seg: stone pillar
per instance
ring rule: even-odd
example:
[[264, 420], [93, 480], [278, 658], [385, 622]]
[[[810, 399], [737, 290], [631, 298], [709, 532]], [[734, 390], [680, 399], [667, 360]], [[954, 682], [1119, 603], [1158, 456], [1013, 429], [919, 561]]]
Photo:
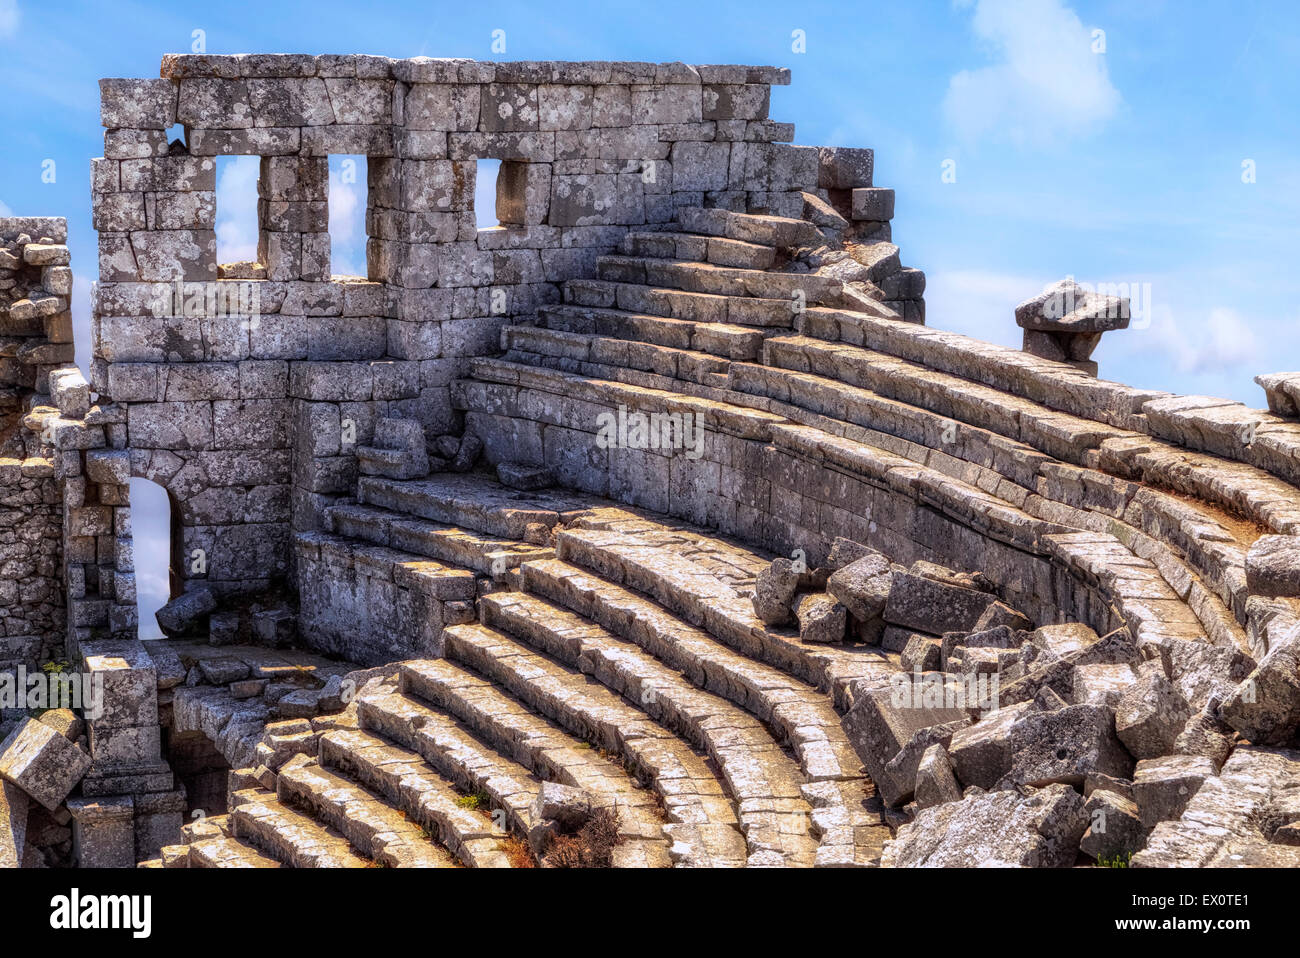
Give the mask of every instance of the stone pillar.
[[1093, 376], [1097, 375], [1097, 364], [1089, 358], [1100, 341], [1102, 333], [1110, 330], [1127, 328], [1130, 320], [1130, 301], [1126, 298], [1104, 295], [1089, 290], [1068, 278], [1050, 286], [1035, 298], [1025, 301], [1015, 308], [1016, 323], [1024, 329], [1023, 350], [1039, 357], [1066, 363]]
[[73, 834], [75, 858], [81, 868], [133, 868], [136, 864], [136, 849], [134, 833], [134, 804], [131, 796], [116, 796], [104, 798], [85, 798], [68, 801], [68, 808], [74, 819]]

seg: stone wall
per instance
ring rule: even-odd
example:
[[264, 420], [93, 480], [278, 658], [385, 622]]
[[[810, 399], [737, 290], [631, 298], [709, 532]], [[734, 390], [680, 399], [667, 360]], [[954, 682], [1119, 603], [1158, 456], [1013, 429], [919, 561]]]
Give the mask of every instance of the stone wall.
[[[183, 581], [205, 579], [219, 595], [260, 590], [282, 581], [290, 562], [290, 531], [318, 528], [321, 509], [356, 483], [355, 446], [369, 442], [378, 417], [417, 418], [431, 440], [463, 429], [449, 392], [470, 358], [498, 352], [501, 327], [560, 299], [559, 282], [594, 274], [596, 256], [613, 251], [629, 227], [670, 223], [678, 207], [704, 205], [797, 216], [819, 177], [817, 149], [788, 145], [794, 127], [767, 119], [770, 85], [788, 83], [788, 70], [765, 67], [632, 63], [508, 63], [353, 56], [166, 56], [160, 80], [101, 80], [105, 151], [92, 170], [100, 281], [94, 300], [94, 388], [125, 409], [131, 473], [163, 484], [176, 504], [173, 571]], [[335, 278], [328, 259], [328, 155], [364, 154], [368, 160], [368, 277]], [[259, 262], [218, 265], [215, 247], [215, 155], [259, 155]], [[501, 159], [495, 229], [478, 230], [473, 209], [477, 159]], [[176, 123], [185, 128], [184, 143], [167, 138]]]
[[66, 239], [66, 222], [60, 218], [4, 218], [0, 220], [0, 668], [35, 668], [63, 654], [65, 616], [61, 585], [62, 539], [62, 488], [56, 475], [52, 437], [24, 419], [51, 389], [51, 379], [58, 383], [72, 357], [72, 331], [69, 301], [72, 280]]

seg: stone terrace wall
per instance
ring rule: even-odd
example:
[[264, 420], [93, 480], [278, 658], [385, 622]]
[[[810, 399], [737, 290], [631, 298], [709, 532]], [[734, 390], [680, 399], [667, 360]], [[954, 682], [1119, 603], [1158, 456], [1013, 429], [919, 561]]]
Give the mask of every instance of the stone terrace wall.
[[24, 422], [25, 417], [61, 376], [64, 364], [72, 360], [72, 331], [69, 301], [72, 279], [66, 242], [66, 222], [60, 218], [0, 218], [0, 669], [33, 668], [62, 654], [66, 619], [62, 594], [62, 484], [56, 476], [52, 436]]
[[[100, 283], [94, 299], [94, 389], [126, 408], [131, 471], [166, 486], [178, 511], [173, 570], [185, 579], [204, 578], [219, 594], [261, 589], [287, 572], [289, 531], [315, 528], [322, 507], [356, 483], [355, 445], [368, 443], [377, 417], [417, 418], [431, 439], [463, 428], [449, 391], [471, 357], [498, 352], [500, 327], [560, 298], [560, 281], [593, 275], [596, 256], [612, 251], [629, 227], [672, 222], [677, 207], [705, 205], [799, 217], [803, 190], [818, 187], [818, 151], [788, 144], [794, 127], [767, 119], [770, 85], [789, 83], [788, 70], [766, 67], [633, 63], [509, 63], [354, 56], [166, 56], [160, 80], [101, 80], [105, 151], [93, 170], [95, 224], [100, 236]], [[368, 159], [368, 277], [340, 279], [329, 268], [327, 155], [364, 154]], [[215, 155], [261, 156], [259, 262], [219, 265], [215, 258]], [[474, 209], [476, 159], [503, 160], [497, 188], [498, 229], [478, 230]], [[167, 130], [179, 122], [186, 143], [169, 142]], [[192, 285], [159, 296], [160, 286], [177, 282]]]

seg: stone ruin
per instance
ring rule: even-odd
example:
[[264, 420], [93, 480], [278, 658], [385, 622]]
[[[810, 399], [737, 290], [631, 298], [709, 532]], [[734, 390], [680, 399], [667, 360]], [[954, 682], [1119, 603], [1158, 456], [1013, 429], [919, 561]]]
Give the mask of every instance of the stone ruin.
[[[1300, 375], [1261, 376], [1270, 411], [1098, 380], [1090, 355], [1101, 332], [1127, 325], [1127, 302], [1094, 302], [1060, 286], [1016, 309], [1026, 346], [1019, 352], [925, 326], [924, 274], [902, 266], [890, 232], [894, 193], [873, 183], [871, 150], [793, 146], [794, 126], [768, 119], [770, 86], [790, 82], [784, 68], [635, 63], [487, 62], [354, 56], [166, 56], [159, 79], [101, 81], [104, 154], [91, 168], [99, 255], [88, 380], [73, 363], [66, 225], [56, 218], [0, 220], [0, 693], [0, 864], [162, 867], [880, 865], [1300, 865], [1300, 497]], [[139, 640], [129, 480], [159, 483], [171, 502], [171, 600], [157, 615], [167, 639]], [[367, 157], [367, 276], [334, 276], [328, 234], [328, 156]], [[216, 156], [260, 156], [257, 262], [216, 262]], [[495, 228], [476, 227], [476, 161], [499, 159]], [[68, 693], [34, 703], [21, 686]]]

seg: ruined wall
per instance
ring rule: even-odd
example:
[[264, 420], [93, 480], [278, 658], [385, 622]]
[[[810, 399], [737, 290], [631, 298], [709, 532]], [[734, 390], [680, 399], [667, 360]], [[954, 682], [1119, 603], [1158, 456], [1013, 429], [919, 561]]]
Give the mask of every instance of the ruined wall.
[[66, 222], [60, 218], [4, 218], [0, 220], [0, 669], [36, 668], [62, 654], [65, 617], [62, 589], [62, 486], [56, 477], [52, 437], [23, 420], [50, 389], [51, 373], [72, 359], [72, 332], [69, 299], [72, 281], [66, 238]]
[[[706, 205], [798, 216], [804, 203], [798, 191], [818, 184], [818, 151], [789, 145], [794, 127], [767, 120], [770, 85], [788, 83], [788, 71], [766, 67], [631, 63], [510, 63], [347, 56], [167, 56], [160, 79], [101, 81], [105, 153], [93, 166], [95, 225], [99, 232], [99, 285], [94, 300], [94, 387], [124, 408], [132, 472], [166, 486], [177, 510], [172, 572], [183, 580], [205, 579], [221, 595], [277, 584], [288, 568], [290, 531], [317, 528], [321, 508], [356, 484], [355, 446], [367, 443], [380, 416], [418, 419], [430, 440], [463, 428], [449, 391], [471, 357], [498, 352], [500, 327], [560, 298], [559, 281], [593, 275], [596, 256], [613, 251], [628, 227], [670, 223], [680, 205]], [[365, 154], [368, 162], [368, 277], [332, 276], [328, 235], [328, 155]], [[216, 263], [215, 155], [260, 155], [258, 263]], [[503, 160], [497, 187], [497, 229], [478, 230], [474, 208], [476, 160]], [[177, 122], [185, 128], [184, 144], [167, 136]]]

